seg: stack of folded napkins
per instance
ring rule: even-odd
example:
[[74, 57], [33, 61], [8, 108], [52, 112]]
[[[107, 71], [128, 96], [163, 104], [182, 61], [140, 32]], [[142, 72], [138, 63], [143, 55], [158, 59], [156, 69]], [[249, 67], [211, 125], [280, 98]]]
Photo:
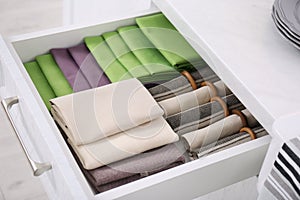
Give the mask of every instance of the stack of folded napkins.
[[92, 169], [124, 159], [151, 149], [175, 142], [179, 139], [163, 117], [163, 111], [143, 85], [136, 79], [127, 80], [65, 96], [50, 100], [52, 105], [51, 111], [54, 118], [63, 130], [68, 138], [68, 142], [73, 148], [85, 169]]
[[184, 144], [181, 139], [180, 141], [170, 144], [154, 149], [148, 151], [114, 163], [91, 170], [83, 170], [83, 172], [87, 178], [94, 187], [95, 191], [102, 192], [108, 190], [145, 177], [180, 165], [190, 160]]

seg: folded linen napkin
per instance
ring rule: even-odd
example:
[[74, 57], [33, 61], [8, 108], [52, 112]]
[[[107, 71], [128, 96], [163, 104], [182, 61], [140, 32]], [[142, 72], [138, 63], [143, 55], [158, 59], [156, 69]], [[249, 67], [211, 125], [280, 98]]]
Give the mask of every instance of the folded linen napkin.
[[71, 56], [66, 48], [54, 48], [56, 49], [51, 49], [50, 52], [52, 55], [54, 59], [68, 81], [72, 88], [74, 92], [90, 89], [91, 87], [86, 78], [83, 74], [79, 67], [75, 62]]
[[[212, 91], [210, 87], [208, 86], [204, 86], [196, 90], [173, 97], [159, 102], [159, 104], [162, 108], [164, 111], [164, 116], [167, 117], [175, 114], [203, 104], [209, 102], [212, 97]], [[218, 94], [222, 93], [226, 95], [230, 94], [231, 93], [228, 89], [223, 83], [222, 81], [219, 81], [215, 83], [214, 84], [217, 90]]]
[[[213, 101], [215, 102], [210, 102], [190, 109], [176, 114], [168, 117], [166, 119], [169, 124], [172, 128], [177, 134], [182, 135], [186, 133], [200, 129], [224, 118], [225, 117], [223, 109], [219, 102]], [[240, 110], [246, 109], [239, 100], [238, 100], [234, 94], [232, 94], [221, 98], [226, 104], [229, 110], [237, 109]]]
[[[69, 144], [71, 145], [82, 164], [85, 169], [94, 169], [101, 166], [108, 165], [114, 162], [139, 154], [148, 150], [152, 149], [171, 143], [178, 141], [179, 137], [171, 128], [165, 120], [161, 117], [150, 122], [143, 124], [131, 129], [110, 136], [88, 144], [82, 145], [77, 145], [73, 144], [71, 140], [68, 140]], [[62, 126], [63, 130], [65, 128]]]
[[88, 90], [57, 98], [51, 100], [52, 106], [51, 111], [56, 121], [60, 122], [65, 129], [65, 133], [74, 145], [78, 145], [87, 144], [103, 138], [135, 127], [155, 119], [163, 115], [163, 112], [157, 103], [141, 83], [136, 79], [129, 79], [97, 88]]
[[79, 67], [82, 72], [87, 79], [92, 88], [98, 87], [109, 84], [110, 82], [108, 78], [101, 68], [97, 63], [97, 62], [84, 43], [81, 43], [81, 44], [68, 48], [68, 50], [70, 54]]
[[[204, 128], [184, 134], [182, 137], [184, 137], [187, 141], [190, 147], [190, 150], [193, 151], [202, 147], [203, 146], [213, 143], [217, 141], [222, 138], [226, 137], [239, 132], [242, 127], [243, 129], [243, 124], [241, 119], [240, 116], [236, 115], [237, 114], [233, 114], [229, 116], [210, 125]], [[248, 112], [245, 113], [250, 115], [246, 116], [245, 116], [247, 120], [254, 117]]]
[[48, 82], [46, 78], [40, 68], [40, 67], [36, 61], [34, 61], [30, 62], [24, 63], [25, 68], [34, 84], [43, 101], [48, 109], [49, 111], [51, 107], [49, 100], [55, 98], [56, 96], [54, 92]]
[[124, 80], [129, 79], [133, 77], [127, 70], [115, 57], [113, 53], [104, 40], [101, 36], [90, 36], [92, 37], [88, 37], [84, 38], [85, 43], [88, 48], [92, 54], [107, 76], [110, 80], [112, 82], [117, 82], [121, 80]]
[[109, 32], [102, 34], [103, 37], [113, 53], [114, 53], [115, 57], [133, 76], [134, 77], [141, 77], [150, 75], [150, 73], [135, 56], [127, 46], [123, 40], [118, 33], [119, 32]]
[[[190, 82], [187, 79], [187, 78], [182, 75], [178, 77], [171, 80], [167, 82], [162, 83], [149, 89], [150, 94], [157, 100], [155, 101], [160, 101], [188, 92], [193, 91], [193, 87], [192, 89]], [[200, 69], [191, 73], [191, 75], [195, 81], [198, 86], [199, 87], [202, 82], [207, 81], [214, 82], [219, 80], [218, 76], [208, 67], [204, 67]]]
[[43, 55], [36, 56], [36, 60], [41, 69], [43, 73], [47, 79], [56, 96], [58, 97], [73, 93], [73, 91], [70, 85], [64, 76], [64, 75], [57, 65], [51, 54], [47, 54]]
[[[248, 142], [252, 140], [250, 135], [246, 132], [241, 132], [226, 137], [221, 139], [214, 143], [212, 143], [206, 146], [201, 147], [201, 148], [196, 150], [198, 157], [202, 157], [203, 156], [208, 155], [222, 151], [241, 144]], [[252, 129], [255, 134], [256, 138], [259, 138], [264, 136], [268, 134], [263, 127], [259, 126]]]
[[203, 60], [198, 54], [190, 45], [185, 39], [175, 28], [164, 15], [160, 13], [154, 15], [136, 18], [136, 22], [141, 30], [154, 45], [164, 56], [169, 62], [173, 66], [177, 69], [189, 69], [193, 68], [193, 65], [202, 66], [206, 66], [206, 64]]
[[138, 77], [138, 81], [139, 80], [143, 83], [146, 88], [151, 88], [163, 83], [164, 83], [182, 75], [177, 71], [175, 72], [168, 72], [158, 73], [151, 75], [146, 76]]

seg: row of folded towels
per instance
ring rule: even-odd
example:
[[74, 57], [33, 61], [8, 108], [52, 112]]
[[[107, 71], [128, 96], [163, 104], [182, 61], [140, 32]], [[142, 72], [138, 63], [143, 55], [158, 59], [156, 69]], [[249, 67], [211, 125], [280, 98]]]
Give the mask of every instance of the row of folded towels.
[[[249, 134], [244, 132], [238, 133], [245, 124], [239, 115], [233, 114], [227, 117], [219, 101], [209, 102], [216, 92], [227, 105], [229, 110], [240, 109], [246, 118], [247, 123], [258, 137], [267, 134], [248, 111], [230, 91], [162, 14], [158, 14], [136, 19], [137, 25], [121, 27], [114, 32], [105, 33], [100, 36], [91, 36], [84, 39], [85, 43], [69, 48], [51, 49], [49, 54], [37, 56], [36, 61], [23, 63], [44, 102], [63, 131], [76, 159], [83, 172], [96, 191], [101, 192], [141, 178], [182, 164], [191, 160], [191, 156], [187, 152], [192, 152], [200, 156], [223, 149], [236, 144], [250, 140]], [[195, 90], [187, 78], [178, 72], [187, 69], [199, 88]], [[205, 81], [213, 82], [213, 87], [200, 85]]]
[[[61, 127], [66, 127], [65, 131], [74, 144], [79, 145], [86, 144], [113, 135], [122, 131], [130, 129], [142, 124], [147, 125], [146, 122], [153, 121], [153, 119], [171, 117], [176, 118], [176, 114], [196, 107], [209, 102], [212, 96], [211, 87], [205, 86], [193, 91], [189, 92], [157, 102], [142, 84], [135, 78], [105, 86], [59, 97], [51, 100], [52, 105], [51, 112], [56, 117], [60, 117], [65, 124]], [[219, 93], [224, 92], [224, 94], [231, 94], [231, 91], [220, 81], [213, 83]], [[88, 130], [88, 134], [81, 135], [80, 132]], [[172, 121], [183, 121], [180, 118]]]
[[[177, 141], [179, 138], [165, 119], [166, 118], [206, 103], [210, 101], [212, 92], [210, 86], [204, 86], [196, 90], [157, 102], [139, 80], [134, 78], [108, 85], [56, 98], [51, 100], [52, 107], [51, 112], [54, 118], [60, 125], [68, 137], [69, 141], [76, 153], [84, 156], [79, 156], [85, 168], [90, 169], [105, 165], [160, 146]], [[220, 90], [226, 86], [219, 81], [214, 84]], [[101, 152], [100, 148], [108, 150], [109, 154], [98, 154], [95, 152]]]
[[[242, 128], [241, 120], [239, 116], [232, 115], [226, 120], [229, 122], [220, 121], [224, 115], [220, 108], [212, 107], [213, 103], [206, 105], [211, 99], [211, 92], [209, 86], [204, 86], [196, 90], [167, 99], [157, 103], [144, 86], [135, 78], [104, 86], [53, 99], [51, 101], [52, 106], [51, 111], [55, 120], [57, 121], [66, 134], [70, 143], [75, 151], [78, 155], [86, 169], [91, 169], [102, 166], [163, 145], [177, 141], [180, 137], [173, 131], [177, 129], [180, 134], [187, 140], [192, 149], [202, 146], [201, 142], [204, 138], [197, 139], [199, 135], [215, 135], [207, 133], [207, 127], [213, 132], [227, 135], [226, 131], [235, 132]], [[234, 95], [229, 95], [225, 97], [228, 102], [229, 107], [242, 107]], [[243, 110], [244, 114], [253, 127], [256, 121], [247, 110]], [[213, 127], [223, 127], [217, 123], [223, 123], [224, 127], [216, 131]], [[231, 124], [229, 128], [236, 128], [233, 130], [226, 130], [226, 123]], [[106, 149], [108, 153], [98, 153], [102, 149]], [[198, 120], [207, 120], [207, 121], [200, 124]], [[193, 125], [196, 125], [196, 132], [193, 132]], [[188, 120], [184, 118], [184, 115], [188, 116]], [[185, 119], [189, 123], [184, 123]], [[213, 122], [211, 126], [206, 126]], [[188, 133], [183, 131], [188, 129]], [[212, 109], [210, 113], [208, 109]]]
[[84, 38], [84, 43], [68, 48], [54, 48], [47, 54], [36, 56], [35, 61], [24, 63], [25, 67], [38, 90], [48, 109], [50, 109], [49, 99], [105, 85], [110, 83], [135, 77], [145, 84], [152, 85], [168, 81], [180, 75], [179, 71], [184, 70], [193, 71], [196, 66], [199, 70], [207, 65], [203, 60], [187, 42], [184, 38], [167, 19], [162, 13], [149, 16], [136, 18], [136, 25], [121, 27], [115, 31], [105, 33], [99, 36], [89, 36]]
[[[239, 115], [233, 114], [225, 117], [224, 109], [219, 102], [209, 102], [211, 98], [211, 91], [209, 86], [204, 86], [196, 90], [179, 95], [159, 102], [155, 101], [147, 89], [135, 78], [101, 87], [57, 98], [51, 100], [53, 117], [64, 131], [79, 163], [86, 176], [99, 193], [106, 190], [141, 178], [148, 175], [185, 163], [191, 159], [187, 152], [196, 152], [200, 155], [225, 148], [236, 143], [248, 141], [250, 138], [247, 133], [238, 133], [245, 124]], [[241, 110], [247, 121], [249, 127], [258, 127], [253, 131], [260, 137], [267, 133], [260, 127], [258, 123], [241, 103], [219, 80], [213, 84], [223, 92], [222, 100], [227, 104], [229, 110], [236, 109]], [[168, 100], [167, 107], [163, 104]], [[204, 148], [213, 144], [210, 148]]]

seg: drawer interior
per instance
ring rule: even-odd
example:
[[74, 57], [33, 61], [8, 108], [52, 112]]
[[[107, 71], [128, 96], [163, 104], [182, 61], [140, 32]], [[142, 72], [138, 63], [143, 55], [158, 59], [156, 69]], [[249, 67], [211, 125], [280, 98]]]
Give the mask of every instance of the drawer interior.
[[[160, 195], [166, 198], [171, 197], [170, 191], [173, 191], [175, 187], [185, 183], [192, 182], [193, 184], [188, 187], [184, 187], [173, 194], [180, 194], [185, 196], [178, 196], [174, 199], [179, 199], [185, 197], [195, 197], [255, 175], [259, 172], [269, 140], [268, 135], [260, 138], [211, 154], [199, 158], [179, 166], [141, 179], [102, 193], [97, 194], [90, 186], [88, 182], [80, 172], [80, 170], [74, 158], [68, 158], [79, 181], [89, 191], [90, 195], [100, 199], [120, 198], [124, 199], [145, 198], [145, 193], [149, 195], [145, 199], [150, 199]], [[83, 39], [88, 36], [100, 35], [107, 32], [116, 30], [119, 27], [133, 25], [135, 24], [135, 18], [140, 16], [136, 16], [103, 23], [96, 25], [92, 25], [81, 27], [64, 28], [33, 34], [18, 36], [11, 39], [12, 51], [18, 65], [19, 70], [23, 75], [33, 94], [42, 106], [42, 101], [23, 65], [23, 63], [31, 61], [38, 55], [49, 53], [49, 50], [53, 48], [65, 48], [77, 45], [83, 42]], [[65, 151], [70, 153], [69, 147], [64, 141], [61, 131], [58, 127], [52, 133], [58, 135], [59, 143]], [[44, 113], [49, 123], [54, 123], [50, 113], [43, 109]], [[206, 181], [195, 180], [195, 178], [202, 178]], [[202, 188], [195, 186], [199, 183]], [[161, 189], [165, 191], [160, 194]], [[144, 193], [138, 192], [143, 190]], [[242, 167], [249, 166], [246, 168]]]

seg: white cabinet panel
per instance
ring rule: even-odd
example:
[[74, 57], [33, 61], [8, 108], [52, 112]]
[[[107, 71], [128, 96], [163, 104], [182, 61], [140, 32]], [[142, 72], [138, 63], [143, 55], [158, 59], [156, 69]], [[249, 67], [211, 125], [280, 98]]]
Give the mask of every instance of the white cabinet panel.
[[191, 162], [183, 165], [145, 178], [100, 194], [94, 195], [88, 184], [72, 156], [67, 146], [49, 113], [43, 103], [25, 70], [22, 63], [32, 60], [37, 55], [42, 54], [55, 47], [67, 47], [75, 45], [81, 42], [85, 36], [94, 35], [99, 35], [104, 32], [117, 29], [117, 27], [134, 24], [134, 17], [141, 15], [127, 16], [96, 25], [83, 26], [79, 27], [64, 28], [53, 30], [11, 38], [6, 44], [1, 40], [1, 50], [9, 60], [10, 64], [5, 63], [4, 67], [1, 72], [4, 72], [5, 88], [1, 97], [19, 96], [20, 100], [20, 104], [14, 107], [13, 118], [26, 141], [26, 145], [30, 150], [30, 154], [38, 161], [44, 162], [47, 161], [52, 164], [53, 169], [40, 176], [51, 199], [152, 199], [156, 198], [163, 199], [173, 199], [194, 198], [256, 175], [259, 173], [270, 140], [269, 136], [264, 137], [206, 157]]
[[[83, 200], [85, 196], [79, 195], [82, 193], [82, 189], [78, 185], [78, 181], [74, 177], [73, 173], [66, 169], [70, 168], [67, 160], [65, 156], [59, 156], [66, 154], [62, 150], [57, 141], [61, 136], [55, 133], [57, 128], [52, 120], [49, 121], [50, 115], [43, 104], [41, 99], [38, 95], [36, 90], [32, 91], [29, 86], [33, 87], [32, 82], [26, 82], [21, 72], [23, 69], [18, 69], [18, 60], [13, 59], [13, 51], [10, 51], [5, 42], [0, 37], [0, 43], [1, 55], [5, 55], [4, 61], [2, 61], [2, 69], [4, 80], [4, 86], [1, 90], [1, 100], [13, 97], [18, 97], [18, 103], [12, 106], [9, 110], [10, 115], [18, 133], [32, 160], [42, 163], [45, 162], [50, 162], [52, 166], [52, 169], [46, 172], [39, 177], [45, 186], [45, 191], [52, 197], [56, 199], [65, 196], [65, 197], [74, 198], [77, 194]], [[72, 194], [71, 188], [77, 188], [76, 195]], [[66, 170], [61, 170], [63, 166]]]
[[108, 1], [90, 0], [64, 0], [64, 18], [65, 24], [79, 24], [95, 22], [101, 20], [101, 21], [114, 19], [130, 15], [135, 14], [152, 11], [156, 11], [156, 7], [153, 5], [151, 0], [112, 0]]
[[0, 200], [7, 199], [33, 199], [39, 197], [47, 197], [39, 178], [33, 176], [32, 171], [27, 161], [14, 133], [12, 128], [1, 105], [0, 108], [0, 158], [1, 162], [0, 167]]

